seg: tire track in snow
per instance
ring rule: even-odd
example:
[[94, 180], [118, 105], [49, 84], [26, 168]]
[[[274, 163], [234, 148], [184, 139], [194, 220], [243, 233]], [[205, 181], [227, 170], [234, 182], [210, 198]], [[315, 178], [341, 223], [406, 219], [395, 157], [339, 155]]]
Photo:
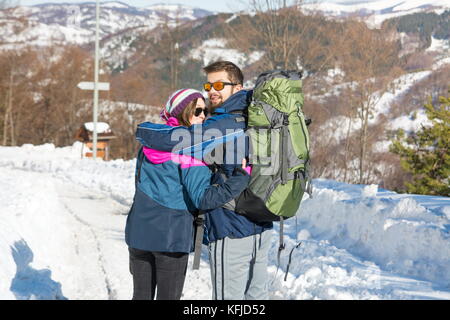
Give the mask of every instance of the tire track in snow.
[[[60, 195], [61, 201], [66, 210], [74, 219], [85, 227], [89, 230], [95, 242], [95, 245], [98, 258], [98, 264], [102, 274], [104, 278], [106, 292], [107, 292], [109, 300], [117, 300], [117, 295], [116, 291], [112, 288], [111, 283], [109, 279], [108, 274], [105, 268], [105, 260], [102, 251], [99, 239], [95, 230], [93, 226], [84, 220], [78, 215], [73, 211], [64, 199], [66, 199], [69, 197]], [[77, 245], [79, 240], [76, 235]]]

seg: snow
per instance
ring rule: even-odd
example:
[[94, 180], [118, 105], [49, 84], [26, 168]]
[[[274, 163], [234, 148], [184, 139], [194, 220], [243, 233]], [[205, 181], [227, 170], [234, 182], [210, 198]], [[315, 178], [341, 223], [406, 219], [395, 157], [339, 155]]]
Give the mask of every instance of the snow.
[[[77, 142], [72, 146], [57, 148], [51, 144], [36, 146], [0, 147], [0, 258], [0, 299], [130, 299], [132, 291], [132, 279], [128, 269], [128, 253], [124, 238], [126, 215], [131, 205], [134, 192], [135, 160], [94, 161], [90, 159], [81, 159], [81, 143]], [[270, 299], [450, 299], [450, 198], [401, 194], [381, 189], [375, 185], [351, 185], [329, 180], [315, 179], [313, 198], [305, 198], [296, 217], [285, 221], [285, 237], [286, 249], [282, 252], [280, 267], [277, 271], [278, 232], [279, 224], [275, 224], [268, 263]], [[191, 271], [192, 259], [191, 255], [182, 299], [211, 299], [211, 286], [206, 247], [203, 247], [200, 270]], [[286, 276], [286, 266], [292, 249], [292, 263]], [[300, 240], [302, 245], [293, 250]]]
[[213, 38], [204, 41], [200, 46], [196, 48], [191, 50], [189, 56], [193, 59], [202, 61], [204, 65], [207, 65], [214, 61], [223, 60], [233, 61], [235, 63], [241, 68], [251, 64], [261, 59], [265, 52], [257, 51], [252, 52], [248, 55], [239, 51], [235, 49], [227, 49], [227, 40], [220, 38]]
[[[98, 133], [107, 133], [111, 132], [110, 126], [106, 123], [102, 122], [97, 122], [96, 127], [97, 134]], [[89, 123], [84, 123], [85, 128], [89, 131], [93, 132], [94, 130], [94, 123], [92, 122], [87, 122]]]
[[313, 2], [302, 5], [302, 8], [307, 11], [321, 11], [328, 15], [335, 16], [347, 16], [356, 13], [363, 15], [368, 26], [372, 28], [379, 28], [384, 20], [404, 15], [416, 13], [424, 10], [424, 8], [433, 7], [435, 12], [439, 11], [440, 12], [446, 8], [450, 8], [450, 2], [447, 0], [410, 0], [406, 1], [402, 0], [376, 0], [368, 2], [366, 1], [361, 1], [357, 3], [333, 3], [326, 1]]
[[448, 40], [442, 39], [442, 40], [432, 37], [432, 41], [430, 47], [426, 49], [426, 52], [448, 52], [448, 51], [450, 48], [450, 40]]
[[117, 8], [128, 8], [130, 7], [126, 4], [121, 2], [111, 1], [113, 2], [104, 2], [102, 3], [102, 7]]
[[337, 14], [350, 13], [357, 11], [365, 10], [373, 12], [380, 12], [390, 9], [394, 12], [399, 11], [406, 11], [424, 6], [449, 7], [450, 5], [447, 0], [410, 0], [406, 1], [402, 0], [378, 0], [374, 1], [362, 1], [359, 3], [333, 3], [325, 1], [321, 1], [317, 3], [308, 4], [302, 5], [306, 8], [318, 9]]
[[[433, 70], [437, 70], [443, 67], [445, 67], [445, 65], [450, 65], [450, 56], [448, 56], [448, 57], [441, 59], [434, 63], [434, 65], [432, 67]], [[448, 51], [450, 52], [450, 50]], [[450, 53], [448, 54], [450, 55]]]
[[[431, 123], [427, 118], [423, 109], [420, 109], [408, 115], [403, 115], [393, 119], [389, 118], [390, 109], [394, 102], [401, 97], [409, 92], [410, 88], [418, 82], [422, 81], [432, 74], [432, 71], [426, 71], [409, 73], [402, 75], [391, 82], [387, 90], [380, 96], [379, 92], [374, 92], [372, 100], [375, 101], [373, 108], [373, 117], [369, 119], [369, 124], [374, 124], [380, 121], [380, 115], [386, 115], [390, 120], [386, 127], [391, 130], [395, 130], [402, 129], [406, 131], [416, 131], [423, 125], [428, 125]], [[339, 141], [343, 140], [347, 136], [347, 132], [351, 134], [361, 129], [361, 122], [357, 119], [352, 119], [350, 125], [350, 130], [348, 129], [350, 119], [345, 116], [338, 116], [329, 120], [318, 129], [322, 133], [320, 138], [324, 141], [330, 140]], [[339, 69], [329, 70], [327, 79], [331, 84], [334, 77], [340, 76]], [[377, 147], [378, 151], [383, 152], [387, 151], [390, 143], [387, 141], [381, 141]], [[338, 95], [338, 89], [350, 85], [345, 83], [332, 86], [334, 87], [334, 94]], [[444, 60], [439, 60], [441, 66], [447, 62]], [[333, 92], [329, 91], [326, 95], [331, 95]]]
[[[76, 44], [84, 44], [92, 40], [93, 36], [91, 31], [79, 28], [78, 26], [70, 24], [67, 26], [52, 24], [45, 24], [32, 21], [30, 26], [20, 33], [16, 34], [14, 33], [13, 29], [6, 31], [2, 37], [8, 44], [17, 45], [23, 44], [41, 46], [48, 46], [56, 42], [66, 42]], [[8, 22], [8, 25], [14, 26], [12, 22]]]
[[361, 122], [357, 119], [352, 119], [348, 117], [344, 116], [337, 116], [330, 119], [324, 124], [320, 127], [318, 132], [321, 132], [320, 137], [316, 137], [322, 141], [333, 141], [338, 142], [343, 140], [348, 136], [346, 135], [357, 131], [361, 129]]
[[378, 12], [370, 16], [365, 20], [368, 27], [372, 29], [380, 28], [382, 24], [385, 20], [400, 17], [407, 14], [412, 14], [423, 11], [423, 9], [419, 8], [415, 8], [417, 9], [412, 9], [405, 11], [395, 11], [391, 13], [378, 14]]
[[227, 24], [231, 22], [237, 18], [238, 18], [238, 15], [237, 14], [234, 14], [224, 22], [226, 23], [227, 23]]
[[383, 93], [383, 94], [378, 100], [374, 107], [375, 115], [373, 122], [375, 122], [380, 114], [388, 115], [392, 103], [398, 98], [407, 93], [410, 88], [412, 87], [418, 82], [423, 80], [427, 77], [431, 75], [432, 71], [420, 71], [406, 74], [399, 77], [390, 83], [390, 89]]
[[[364, 259], [372, 261], [385, 270], [392, 271], [405, 276], [412, 276], [434, 282], [439, 281], [444, 287], [448, 287], [450, 283], [450, 275], [448, 268], [450, 260], [449, 232], [448, 217], [444, 216], [443, 207], [450, 206], [450, 198], [432, 197], [413, 195], [406, 196], [383, 190], [376, 191], [372, 186], [369, 193], [366, 186], [348, 186], [328, 181], [317, 181], [316, 185], [320, 188], [317, 193], [315, 201], [306, 202], [301, 216], [300, 222], [304, 221], [313, 236], [325, 236], [329, 239], [333, 239], [334, 244]], [[322, 212], [323, 208], [318, 207], [321, 201], [326, 203], [333, 209], [332, 220], [329, 215]], [[340, 195], [335, 193], [344, 191]], [[352, 188], [351, 193], [347, 188]], [[362, 190], [359, 196], [358, 190]]]
[[172, 11], [173, 12], [177, 12], [186, 9], [193, 9], [193, 7], [179, 4], [154, 4], [156, 5], [152, 5], [145, 7], [145, 9], [156, 10], [166, 11], [168, 12]]
[[[19, 6], [8, 16], [0, 11], [0, 22], [2, 32], [0, 38], [2, 43], [0, 48], [4, 49], [25, 47], [25, 45], [40, 46], [47, 46], [57, 44], [69, 44], [84, 45], [94, 41], [95, 35], [95, 2], [87, 2], [76, 5], [67, 4], [43, 4], [29, 7]], [[109, 35], [117, 35], [108, 39], [108, 43], [112, 41], [121, 41], [122, 32], [132, 29], [134, 35], [141, 30], [152, 30], [164, 21], [166, 15], [171, 19], [194, 20], [203, 15], [214, 14], [205, 10], [198, 10], [190, 7], [177, 5], [169, 6], [152, 6], [148, 8], [137, 8], [118, 1], [102, 2], [100, 20], [100, 37], [105, 39]], [[24, 25], [22, 31], [16, 32], [20, 23], [10, 16], [17, 17], [29, 17], [29, 25]], [[169, 21], [170, 25], [174, 25], [174, 21]]]
[[390, 121], [389, 129], [395, 130], [402, 129], [407, 132], [416, 132], [420, 130], [424, 126], [428, 126], [432, 124], [428, 118], [426, 114], [424, 108], [408, 115], [401, 116], [397, 118]]
[[401, 5], [396, 6], [394, 10], [409, 10], [413, 8], [415, 8], [426, 5], [436, 6], [449, 7], [450, 5], [448, 1], [446, 0], [410, 0], [406, 1], [402, 1]]

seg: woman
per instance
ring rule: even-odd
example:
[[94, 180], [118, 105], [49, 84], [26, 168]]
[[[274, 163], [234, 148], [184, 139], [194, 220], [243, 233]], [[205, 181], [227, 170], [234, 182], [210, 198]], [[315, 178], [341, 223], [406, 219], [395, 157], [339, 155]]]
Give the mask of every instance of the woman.
[[[132, 207], [128, 216], [125, 233], [126, 242], [129, 246], [130, 262], [130, 271], [133, 276], [133, 300], [154, 299], [157, 287], [157, 300], [180, 300], [185, 278], [189, 253], [193, 251], [194, 215], [198, 209], [207, 210], [222, 206], [239, 195], [248, 186], [249, 176], [243, 168], [237, 167], [230, 178], [221, 185], [210, 185], [211, 172], [204, 162], [191, 157], [142, 147], [138, 154], [136, 172], [136, 190]], [[204, 98], [200, 92], [192, 89], [182, 89], [173, 93], [169, 98], [161, 116], [169, 126], [189, 126], [203, 123], [207, 114]]]

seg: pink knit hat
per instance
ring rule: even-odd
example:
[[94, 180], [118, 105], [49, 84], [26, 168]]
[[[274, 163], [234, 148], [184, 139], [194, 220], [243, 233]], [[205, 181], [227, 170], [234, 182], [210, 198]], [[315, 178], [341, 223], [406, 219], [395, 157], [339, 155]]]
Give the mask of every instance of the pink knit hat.
[[205, 100], [201, 92], [193, 89], [181, 89], [174, 92], [169, 98], [166, 105], [163, 109], [160, 114], [161, 118], [166, 121], [171, 117], [175, 117], [180, 114], [189, 103], [196, 99], [200, 98]]

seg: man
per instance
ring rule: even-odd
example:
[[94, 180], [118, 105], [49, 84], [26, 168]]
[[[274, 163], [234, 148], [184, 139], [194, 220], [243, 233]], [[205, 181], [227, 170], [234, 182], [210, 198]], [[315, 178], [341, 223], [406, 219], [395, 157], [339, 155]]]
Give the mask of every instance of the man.
[[[164, 151], [194, 152], [198, 156], [195, 149], [198, 145], [204, 148], [204, 144], [208, 145], [211, 140], [207, 137], [209, 132], [220, 132], [226, 143], [222, 161], [215, 165], [217, 171], [213, 176], [211, 184], [221, 184], [225, 178], [230, 176], [236, 166], [241, 166], [242, 158], [247, 147], [238, 143], [237, 149], [234, 143], [237, 136], [241, 133], [241, 139], [246, 125], [245, 116], [252, 92], [243, 89], [243, 76], [241, 71], [234, 63], [227, 61], [218, 61], [204, 68], [207, 78], [204, 88], [208, 95], [210, 103], [209, 107], [213, 114], [203, 125], [195, 125], [188, 128], [181, 127], [173, 128], [149, 123], [138, 126], [136, 137], [145, 146]], [[232, 210], [232, 205], [205, 212], [205, 231], [204, 244], [208, 244], [212, 286], [212, 298], [218, 300], [263, 300], [268, 298], [267, 275], [268, 252], [271, 242], [271, 235], [272, 223], [253, 223], [244, 216], [236, 213]], [[215, 155], [216, 160], [222, 156]], [[185, 138], [179, 142], [179, 137]]]
[[[243, 75], [240, 69], [235, 65], [230, 62], [223, 61], [219, 61], [208, 66], [203, 69], [207, 75], [207, 82], [204, 86], [205, 91], [207, 91], [210, 105], [209, 106], [211, 112], [214, 112], [215, 108], [220, 106], [232, 95], [243, 89]], [[217, 84], [218, 83], [223, 83], [223, 88], [220, 90], [221, 85], [216, 89], [213, 84]]]
[[[258, 224], [253, 223], [245, 217], [225, 208], [219, 208], [205, 214], [207, 235], [213, 292], [213, 299], [230, 299], [251, 300], [255, 299], [262, 300], [268, 298], [267, 277], [267, 267], [268, 253], [271, 241], [271, 235], [272, 223]], [[241, 70], [233, 63], [226, 61], [220, 61], [211, 64], [204, 68], [207, 78], [203, 88], [207, 91], [212, 112], [219, 111], [223, 113], [240, 111], [244, 113], [248, 105], [248, 94], [243, 94], [243, 76]]]

